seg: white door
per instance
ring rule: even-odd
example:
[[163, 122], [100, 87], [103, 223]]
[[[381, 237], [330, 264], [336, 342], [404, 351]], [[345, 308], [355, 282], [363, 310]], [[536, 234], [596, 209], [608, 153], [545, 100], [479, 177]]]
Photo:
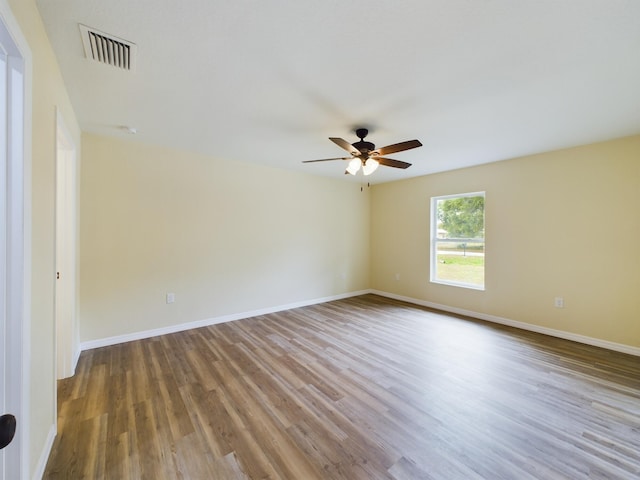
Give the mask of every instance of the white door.
[[56, 285], [55, 296], [56, 306], [55, 311], [56, 333], [57, 379], [67, 378], [74, 374], [79, 345], [78, 330], [76, 323], [76, 209], [76, 150], [71, 136], [68, 131], [60, 114], [57, 114], [56, 183]]
[[[0, 446], [6, 446], [0, 450], [0, 480], [19, 479], [27, 475], [24, 465], [27, 430], [25, 421], [27, 412], [23, 404], [23, 335], [26, 328], [25, 275], [25, 239], [27, 235], [25, 231], [24, 132], [24, 61], [5, 23], [6, 13], [3, 9], [0, 13], [0, 112], [0, 442]], [[10, 434], [16, 424], [14, 439]]]

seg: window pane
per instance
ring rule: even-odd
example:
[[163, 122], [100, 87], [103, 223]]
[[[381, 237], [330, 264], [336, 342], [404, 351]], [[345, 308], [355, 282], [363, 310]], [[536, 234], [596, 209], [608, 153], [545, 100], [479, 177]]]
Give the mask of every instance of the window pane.
[[485, 252], [484, 229], [484, 193], [474, 193], [444, 197], [433, 197], [432, 202], [432, 254], [431, 281], [473, 288], [484, 289], [484, 266]]

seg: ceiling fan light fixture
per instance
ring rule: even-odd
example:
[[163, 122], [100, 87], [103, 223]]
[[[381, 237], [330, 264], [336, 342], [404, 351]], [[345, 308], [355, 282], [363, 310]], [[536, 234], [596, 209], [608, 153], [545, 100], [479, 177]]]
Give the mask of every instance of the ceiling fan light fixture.
[[373, 143], [364, 140], [368, 133], [367, 129], [361, 128], [356, 130], [356, 134], [360, 140], [352, 144], [341, 138], [335, 137], [328, 138], [339, 147], [350, 153], [351, 158], [347, 157], [328, 158], [315, 160], [306, 160], [302, 163], [311, 163], [338, 160], [350, 160], [344, 174], [356, 175], [362, 166], [364, 176], [372, 174], [381, 165], [395, 168], [406, 169], [412, 164], [386, 157], [387, 154], [400, 152], [416, 148], [422, 146], [421, 142], [417, 140], [411, 140], [385, 146], [377, 149]]
[[354, 175], [359, 171], [362, 162], [359, 158], [355, 158], [350, 161], [346, 170], [349, 174]]
[[363, 173], [365, 176], [369, 175], [375, 171], [378, 167], [379, 166], [379, 162], [373, 158], [368, 158], [363, 166]]

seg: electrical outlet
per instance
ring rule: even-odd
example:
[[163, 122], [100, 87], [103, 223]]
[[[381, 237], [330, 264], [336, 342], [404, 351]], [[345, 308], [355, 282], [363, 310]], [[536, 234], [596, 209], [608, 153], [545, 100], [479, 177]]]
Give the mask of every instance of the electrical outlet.
[[395, 275], [395, 280], [398, 281], [400, 280], [400, 275], [401, 274], [397, 273]]
[[554, 306], [557, 308], [564, 308], [564, 301], [563, 297], [555, 297], [554, 302]]
[[167, 304], [171, 304], [175, 302], [175, 294], [173, 293], [167, 293], [166, 296], [166, 302]]

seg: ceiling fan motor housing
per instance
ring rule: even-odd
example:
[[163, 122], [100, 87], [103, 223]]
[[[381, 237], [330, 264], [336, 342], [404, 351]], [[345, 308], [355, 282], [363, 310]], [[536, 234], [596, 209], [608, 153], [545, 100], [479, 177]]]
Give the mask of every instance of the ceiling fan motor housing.
[[362, 153], [363, 156], [368, 157], [375, 150], [375, 146], [373, 143], [361, 140], [352, 144], [358, 151]]
[[362, 155], [358, 155], [363, 161], [369, 158], [369, 156], [373, 153], [375, 149], [375, 145], [370, 142], [364, 141], [364, 139], [368, 134], [368, 129], [364, 128], [358, 128], [355, 132], [360, 141], [356, 142], [352, 144]]

